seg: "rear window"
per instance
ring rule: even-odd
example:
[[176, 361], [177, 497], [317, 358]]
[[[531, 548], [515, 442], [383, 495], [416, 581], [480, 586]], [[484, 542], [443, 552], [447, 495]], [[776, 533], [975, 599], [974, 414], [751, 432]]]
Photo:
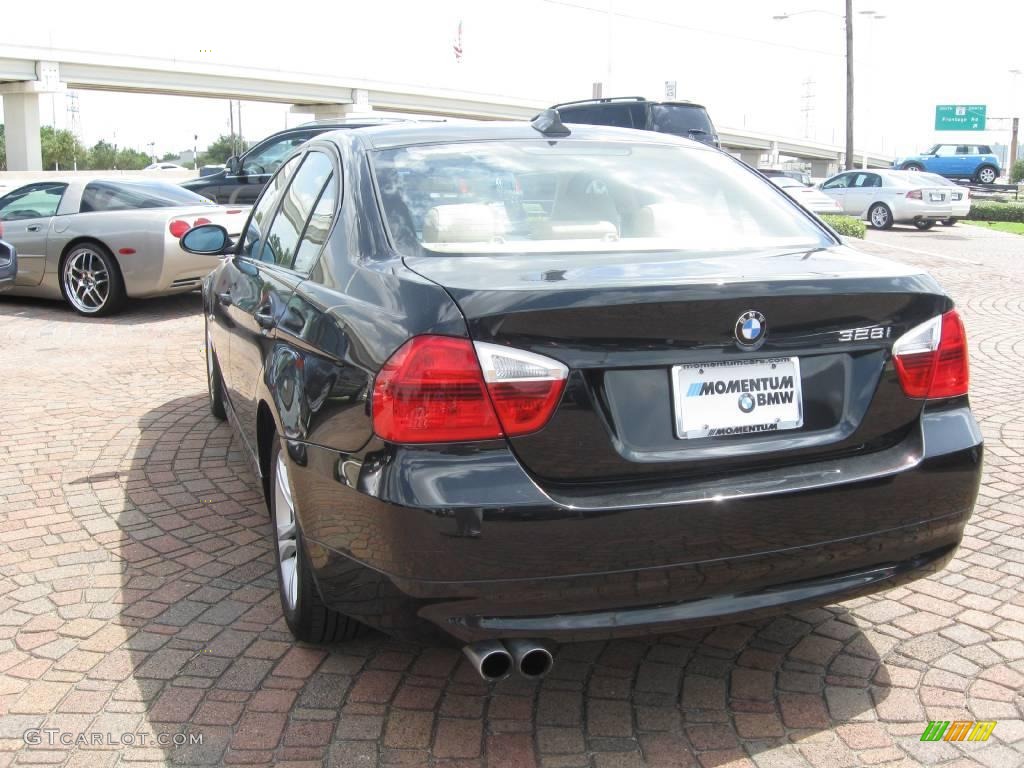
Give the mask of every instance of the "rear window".
[[387, 223], [396, 247], [405, 254], [591, 252], [642, 250], [742, 251], [774, 247], [823, 247], [833, 241], [763, 179], [722, 153], [679, 146], [609, 142], [539, 140], [419, 146], [377, 151], [373, 161]]
[[712, 135], [714, 130], [706, 111], [703, 107], [691, 105], [671, 104], [655, 104], [651, 106], [652, 129], [660, 132], [667, 133], [689, 138], [695, 133], [707, 135]]
[[642, 129], [646, 128], [646, 108], [644, 104], [639, 102], [620, 102], [616, 103], [605, 103], [563, 107], [559, 108], [559, 115], [563, 123], [598, 125]]
[[214, 205], [210, 200], [176, 185], [159, 182], [139, 182], [127, 184], [97, 181], [88, 183], [82, 193], [80, 212], [93, 212], [167, 207], [183, 205]]

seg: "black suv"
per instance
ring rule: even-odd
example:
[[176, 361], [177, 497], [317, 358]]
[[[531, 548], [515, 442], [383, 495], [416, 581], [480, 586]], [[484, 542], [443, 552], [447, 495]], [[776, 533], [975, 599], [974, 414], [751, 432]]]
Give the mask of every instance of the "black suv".
[[568, 102], [554, 105], [564, 123], [571, 123], [613, 126], [661, 132], [688, 138], [720, 148], [719, 136], [704, 106], [695, 103], [683, 101], [657, 102], [641, 97], [615, 97]]
[[234, 204], [249, 205], [253, 204], [266, 184], [285, 158], [297, 147], [315, 136], [332, 130], [365, 127], [404, 121], [402, 118], [342, 118], [310, 122], [275, 133], [253, 146], [240, 157], [234, 156], [228, 158], [225, 168], [214, 174], [184, 182], [181, 186], [221, 204]]

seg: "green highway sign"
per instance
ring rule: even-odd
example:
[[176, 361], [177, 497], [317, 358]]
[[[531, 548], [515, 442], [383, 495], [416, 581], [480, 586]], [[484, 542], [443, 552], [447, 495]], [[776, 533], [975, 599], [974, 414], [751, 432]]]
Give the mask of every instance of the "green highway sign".
[[937, 105], [935, 113], [935, 131], [947, 130], [966, 131], [981, 131], [986, 129], [986, 105]]

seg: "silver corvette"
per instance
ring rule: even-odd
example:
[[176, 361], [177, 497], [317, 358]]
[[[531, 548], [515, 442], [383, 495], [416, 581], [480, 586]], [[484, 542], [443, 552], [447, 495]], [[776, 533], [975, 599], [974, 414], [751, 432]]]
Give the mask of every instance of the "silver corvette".
[[24, 185], [0, 197], [0, 236], [16, 246], [18, 255], [17, 276], [8, 294], [66, 300], [78, 313], [95, 317], [117, 311], [127, 297], [143, 298], [190, 291], [199, 287], [202, 278], [217, 265], [216, 259], [187, 253], [180, 248], [179, 237], [192, 226], [207, 223], [221, 224], [233, 235], [241, 231], [248, 208], [216, 206], [198, 195], [173, 184], [147, 180], [68, 179], [43, 181]]

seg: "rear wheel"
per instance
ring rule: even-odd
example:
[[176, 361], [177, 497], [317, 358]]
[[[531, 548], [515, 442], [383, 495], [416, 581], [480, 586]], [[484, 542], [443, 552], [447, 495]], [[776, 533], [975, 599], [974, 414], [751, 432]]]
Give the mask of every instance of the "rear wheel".
[[118, 265], [109, 250], [97, 242], [85, 242], [76, 246], [67, 253], [61, 265], [61, 287], [65, 300], [80, 314], [97, 317], [112, 314], [122, 307], [126, 295], [123, 281]]
[[869, 209], [868, 218], [872, 226], [877, 229], [888, 229], [892, 227], [893, 223], [891, 211], [884, 203], [876, 203]]
[[277, 558], [279, 591], [283, 611], [288, 627], [297, 640], [315, 643], [326, 643], [355, 638], [363, 629], [363, 625], [331, 609], [324, 603], [314, 582], [296, 515], [289, 477], [287, 460], [275, 435], [270, 464], [270, 494], [268, 500]]
[[931, 220], [915, 220], [913, 223], [916, 228], [923, 231], [931, 229], [934, 226], [935, 222]]
[[206, 319], [205, 346], [208, 384], [209, 406], [211, 414], [217, 419], [222, 421], [226, 419], [226, 413], [224, 401], [223, 383], [219, 366], [214, 354], [208, 319]]
[[990, 166], [983, 166], [976, 171], [975, 180], [980, 183], [987, 184], [994, 183], [998, 175], [996, 169]]
[[949, 227], [954, 226], [957, 222], [957, 218], [947, 218], [942, 221], [942, 225]]
[[920, 172], [924, 171], [924, 167], [918, 163], [908, 163], [903, 166], [903, 170], [909, 171]]

